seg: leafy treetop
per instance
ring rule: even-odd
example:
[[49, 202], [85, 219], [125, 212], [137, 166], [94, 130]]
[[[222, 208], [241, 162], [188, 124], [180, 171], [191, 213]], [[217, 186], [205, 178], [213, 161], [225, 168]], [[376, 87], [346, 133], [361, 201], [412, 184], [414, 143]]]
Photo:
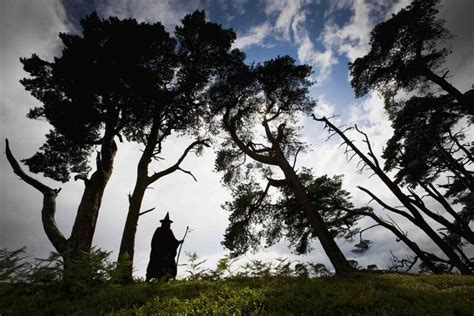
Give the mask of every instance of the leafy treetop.
[[365, 95], [372, 89], [379, 90], [387, 100], [394, 96], [400, 88], [410, 91], [418, 87], [426, 87], [426, 76], [432, 76], [434, 71], [439, 70], [449, 51], [446, 47], [440, 48], [437, 42], [449, 39], [452, 35], [443, 27], [444, 21], [436, 18], [438, 11], [437, 7], [438, 0], [415, 0], [410, 5], [394, 15], [390, 19], [375, 26], [371, 33], [371, 38], [370, 42], [371, 48], [369, 53], [350, 64], [351, 82], [357, 97]]

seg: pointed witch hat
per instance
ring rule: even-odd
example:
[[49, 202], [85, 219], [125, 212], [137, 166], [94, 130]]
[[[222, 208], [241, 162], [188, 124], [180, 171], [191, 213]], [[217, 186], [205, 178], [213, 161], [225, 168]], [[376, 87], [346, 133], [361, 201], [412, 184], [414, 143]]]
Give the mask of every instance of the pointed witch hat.
[[162, 223], [173, 223], [173, 221], [169, 219], [169, 212], [167, 212], [166, 217], [159, 221]]

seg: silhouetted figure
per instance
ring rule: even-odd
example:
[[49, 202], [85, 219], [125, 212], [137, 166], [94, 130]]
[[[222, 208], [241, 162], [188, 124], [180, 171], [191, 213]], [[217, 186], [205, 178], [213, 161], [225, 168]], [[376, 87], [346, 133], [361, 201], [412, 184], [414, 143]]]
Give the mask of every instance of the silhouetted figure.
[[169, 220], [169, 213], [167, 213], [164, 219], [159, 221], [163, 224], [156, 229], [152, 239], [151, 248], [150, 260], [147, 268], [146, 281], [149, 281], [154, 278], [168, 280], [175, 277], [177, 273], [177, 269], [175, 259], [177, 247], [184, 241], [182, 240], [177, 240], [170, 228], [170, 224], [174, 221]]

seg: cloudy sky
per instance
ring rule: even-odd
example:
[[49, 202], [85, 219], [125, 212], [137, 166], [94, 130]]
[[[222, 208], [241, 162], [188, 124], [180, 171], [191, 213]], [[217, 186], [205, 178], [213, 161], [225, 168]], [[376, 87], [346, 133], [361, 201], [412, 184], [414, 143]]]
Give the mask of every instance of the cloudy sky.
[[[28, 158], [40, 147], [49, 128], [46, 122], [28, 120], [24, 114], [39, 103], [22, 88], [18, 81], [25, 76], [18, 59], [36, 53], [42, 58], [49, 60], [61, 54], [61, 45], [57, 36], [58, 32], [79, 32], [78, 23], [81, 17], [95, 10], [102, 16], [133, 17], [141, 21], [161, 21], [170, 32], [186, 14], [198, 9], [206, 10], [209, 20], [234, 29], [238, 36], [235, 46], [247, 52], [247, 62], [258, 62], [284, 54], [292, 55], [298, 62], [313, 65], [315, 85], [310, 92], [318, 102], [318, 108], [314, 111], [319, 115], [338, 115], [338, 124], [352, 125], [356, 123], [368, 133], [377, 153], [381, 153], [384, 144], [392, 132], [378, 95], [372, 94], [362, 99], [355, 99], [350, 86], [347, 63], [368, 52], [369, 33], [373, 26], [408, 4], [408, 0], [379, 1], [349, 0], [190, 0], [2, 0], [0, 4], [0, 110], [2, 147], [4, 138], [9, 138], [12, 150], [17, 159]], [[227, 215], [220, 207], [229, 197], [229, 193], [221, 186], [219, 175], [213, 172], [214, 150], [207, 150], [202, 157], [188, 157], [182, 167], [192, 171], [199, 181], [195, 183], [189, 175], [176, 173], [155, 183], [148, 191], [142, 206], [144, 210], [153, 207], [157, 210], [140, 218], [136, 242], [135, 268], [137, 276], [143, 276], [147, 265], [152, 234], [167, 210], [171, 213], [175, 235], [180, 239], [187, 225], [193, 229], [185, 243], [183, 251], [196, 252], [211, 266], [221, 257], [227, 253], [220, 243], [227, 224]], [[32, 257], [45, 257], [52, 249], [42, 228], [40, 215], [42, 196], [38, 191], [18, 179], [2, 153], [0, 157], [0, 248], [16, 249], [27, 245], [27, 253]], [[98, 220], [94, 244], [113, 253], [112, 259], [116, 259], [128, 205], [127, 195], [133, 188], [136, 164], [140, 154], [140, 146], [120, 143], [113, 174], [106, 190]], [[317, 123], [304, 118], [302, 136], [312, 147], [312, 151], [299, 158], [299, 166], [312, 167], [317, 174], [345, 174], [344, 187], [353, 194], [353, 201], [356, 206], [366, 205], [370, 199], [356, 189], [357, 184], [368, 187], [394, 205], [398, 204], [376, 179], [357, 173], [356, 161], [348, 164], [336, 138], [326, 142], [327, 135]], [[452, 76], [449, 80], [462, 91], [469, 89], [474, 82], [474, 27], [471, 15], [474, 10], [474, 0], [444, 0], [440, 14], [446, 21], [446, 26], [457, 36], [449, 43], [453, 51], [447, 65]], [[339, 243], [347, 257], [358, 260], [363, 266], [374, 263], [381, 267], [389, 265], [390, 250], [401, 257], [408, 252], [389, 232], [375, 228], [364, 236], [375, 241], [372, 249], [362, 257], [351, 253], [352, 244], [343, 241]], [[63, 188], [57, 200], [57, 222], [64, 235], [69, 235], [83, 188], [81, 182], [59, 183], [34, 175], [53, 188]], [[317, 242], [313, 252], [305, 256], [294, 256], [285, 244], [281, 244], [245, 258], [259, 258], [267, 260], [282, 256], [304, 261], [321, 262], [331, 266]], [[165, 160], [152, 166], [151, 170], [157, 171], [171, 165], [181, 152], [193, 140], [171, 136], [165, 144], [163, 152]], [[407, 225], [403, 228], [425, 248], [437, 250], [419, 231]], [[363, 220], [359, 225], [366, 226], [371, 222]]]

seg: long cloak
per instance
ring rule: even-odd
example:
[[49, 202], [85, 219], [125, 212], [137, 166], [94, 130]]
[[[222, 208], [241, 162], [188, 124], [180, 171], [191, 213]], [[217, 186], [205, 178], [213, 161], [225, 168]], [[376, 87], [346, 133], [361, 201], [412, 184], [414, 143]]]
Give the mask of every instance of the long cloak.
[[163, 227], [158, 227], [155, 232], [152, 239], [151, 247], [150, 260], [147, 269], [147, 274], [146, 279], [149, 280], [153, 278], [159, 279], [164, 278], [168, 279], [176, 277], [177, 270], [175, 258], [180, 241], [176, 239], [171, 229]]

